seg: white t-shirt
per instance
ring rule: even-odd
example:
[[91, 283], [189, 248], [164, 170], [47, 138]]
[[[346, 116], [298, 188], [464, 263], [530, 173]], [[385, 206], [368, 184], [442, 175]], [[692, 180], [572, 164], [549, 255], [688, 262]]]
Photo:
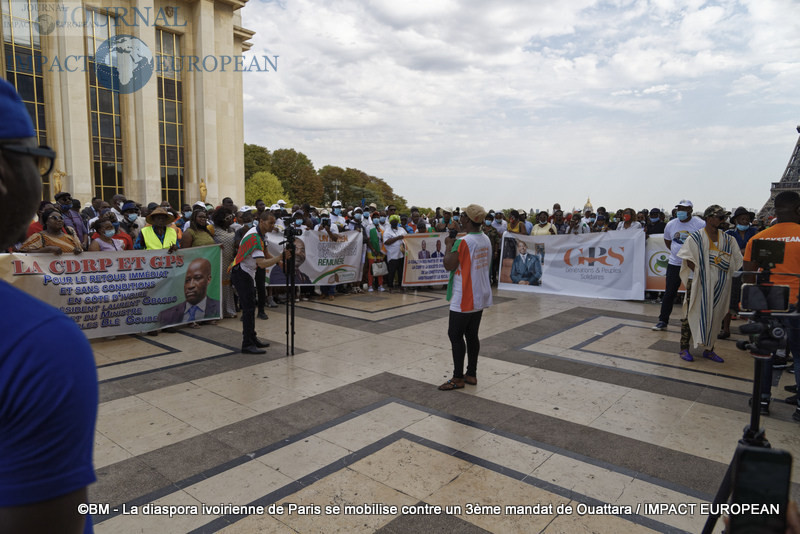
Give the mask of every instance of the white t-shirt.
[[507, 222], [504, 220], [499, 221], [499, 223], [497, 219], [493, 219], [492, 226], [499, 232], [497, 233], [503, 234], [507, 229]]
[[388, 260], [402, 259], [403, 255], [402, 250], [403, 240], [399, 239], [391, 244], [385, 242], [394, 237], [407, 235], [407, 233], [399, 224], [396, 230], [389, 227], [385, 229], [383, 234], [384, 246], [386, 249]]
[[[628, 230], [635, 229], [642, 229], [642, 224], [637, 221], [633, 221], [628, 229]], [[619, 224], [617, 225], [616, 230], [625, 230], [624, 225], [624, 221], [619, 221]]]
[[450, 310], [463, 313], [475, 312], [487, 308], [492, 305], [492, 295], [489, 272], [492, 258], [491, 240], [482, 232], [469, 233], [455, 242], [452, 249], [458, 252], [459, 266], [453, 274], [448, 287], [448, 296], [450, 300]]
[[671, 220], [666, 224], [664, 232], [664, 240], [671, 240], [671, 248], [669, 260], [670, 265], [680, 266], [683, 260], [677, 256], [678, 251], [680, 250], [687, 237], [692, 233], [705, 227], [705, 222], [695, 215], [685, 222], [682, 222], [676, 218]]
[[[239, 264], [240, 268], [248, 274], [254, 279], [257, 267], [256, 258], [264, 258], [265, 256], [263, 251], [259, 250], [255, 250], [249, 255]], [[244, 241], [250, 235], [258, 232], [258, 227], [253, 227], [244, 235], [242, 241]]]

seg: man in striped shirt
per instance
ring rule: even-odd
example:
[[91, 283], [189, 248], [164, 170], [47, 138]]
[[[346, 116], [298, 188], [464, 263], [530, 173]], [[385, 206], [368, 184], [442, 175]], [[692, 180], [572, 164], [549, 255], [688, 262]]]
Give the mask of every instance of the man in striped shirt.
[[[477, 362], [480, 345], [478, 334], [483, 310], [492, 305], [492, 295], [490, 283], [490, 269], [492, 258], [491, 240], [482, 232], [481, 227], [486, 217], [486, 211], [478, 204], [472, 204], [462, 211], [461, 224], [467, 235], [458, 239], [448, 237], [445, 241], [446, 252], [443, 262], [446, 269], [451, 272], [447, 295], [450, 302], [450, 310], [448, 334], [451, 342], [454, 366], [453, 377], [438, 388], [444, 391], [464, 388], [466, 384], [477, 385]], [[464, 362], [467, 355], [467, 368], [464, 374]]]

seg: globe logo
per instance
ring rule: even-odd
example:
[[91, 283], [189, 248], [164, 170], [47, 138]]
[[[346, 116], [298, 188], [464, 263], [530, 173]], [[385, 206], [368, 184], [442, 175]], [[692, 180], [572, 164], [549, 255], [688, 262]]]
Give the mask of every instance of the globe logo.
[[96, 72], [98, 83], [105, 88], [124, 94], [134, 93], [146, 85], [152, 76], [154, 69], [154, 62], [152, 53], [148, 46], [140, 39], [131, 35], [115, 35], [100, 44], [97, 49], [95, 56]]

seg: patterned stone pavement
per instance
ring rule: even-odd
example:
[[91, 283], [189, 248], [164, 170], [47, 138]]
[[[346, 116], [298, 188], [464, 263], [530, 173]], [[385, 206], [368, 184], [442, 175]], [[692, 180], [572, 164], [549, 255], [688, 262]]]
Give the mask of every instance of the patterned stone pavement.
[[[256, 321], [259, 335], [273, 343], [266, 356], [239, 354], [240, 323], [236, 318], [156, 337], [130, 336], [93, 341], [101, 394], [95, 451], [98, 482], [90, 487], [90, 501], [108, 507], [94, 516], [96, 532], [354, 533], [465, 532], [699, 532], [705, 520], [699, 506], [712, 500], [749, 416], [747, 404], [752, 381], [752, 358], [734, 347], [738, 334], [716, 345], [724, 365], [704, 360], [687, 363], [677, 358], [679, 335], [677, 308], [668, 331], [653, 332], [659, 307], [646, 303], [498, 292], [494, 306], [483, 315], [477, 386], [444, 393], [435, 388], [452, 374], [444, 292], [431, 290], [346, 296], [297, 304], [295, 355], [286, 356], [284, 309], [271, 310], [269, 321]], [[800, 453], [799, 428], [791, 419], [792, 407], [777, 401], [762, 423], [773, 446]], [[690, 513], [657, 513], [652, 503], [684, 504]], [[776, 372], [776, 397], [794, 375]]]

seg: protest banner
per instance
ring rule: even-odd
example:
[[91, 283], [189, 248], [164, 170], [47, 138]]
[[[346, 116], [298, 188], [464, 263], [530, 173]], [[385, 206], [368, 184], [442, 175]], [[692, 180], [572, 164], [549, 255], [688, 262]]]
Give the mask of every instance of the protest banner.
[[443, 267], [443, 259], [445, 251], [444, 241], [448, 233], [422, 233], [420, 234], [411, 234], [404, 237], [404, 244], [406, 251], [403, 274], [403, 286], [419, 286], [447, 284], [449, 280], [449, 272]]
[[146, 250], [99, 252], [85, 252], [79, 255], [67, 254], [0, 254], [0, 277], [15, 287], [57, 308], [75, 321], [89, 339], [101, 337], [144, 332], [199, 320], [219, 319], [221, 315], [220, 299], [222, 282], [221, 250], [217, 245], [177, 250], [173, 255], [164, 250]]
[[[363, 260], [363, 240], [362, 233], [357, 231], [339, 232], [337, 241], [332, 241], [327, 233], [310, 230], [295, 238], [295, 284], [299, 286], [320, 285], [335, 285], [361, 281], [361, 264]], [[273, 256], [281, 253], [285, 245], [283, 243], [285, 239], [282, 233], [273, 232], [267, 235], [268, 253]], [[286, 284], [286, 276], [280, 264], [271, 268], [267, 275], [269, 284], [280, 286]]]
[[[665, 292], [666, 274], [670, 252], [666, 245], [663, 234], [652, 234], [646, 241], [646, 291]], [[685, 292], [685, 287], [681, 284], [678, 292]]]
[[592, 234], [531, 236], [505, 233], [502, 244], [499, 289], [614, 299], [643, 300], [645, 284], [645, 234], [639, 230], [626, 230]]

